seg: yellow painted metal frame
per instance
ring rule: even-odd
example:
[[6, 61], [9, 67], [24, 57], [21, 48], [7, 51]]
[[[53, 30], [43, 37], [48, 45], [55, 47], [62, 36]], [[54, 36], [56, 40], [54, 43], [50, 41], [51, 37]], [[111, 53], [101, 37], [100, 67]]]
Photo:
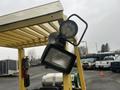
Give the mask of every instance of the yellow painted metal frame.
[[72, 90], [72, 85], [71, 74], [63, 74], [63, 84], [64, 90]]
[[[46, 45], [48, 41], [48, 36], [53, 32], [59, 31], [59, 25], [64, 19], [63, 13], [63, 9], [59, 1], [55, 1], [57, 2], [54, 2], [44, 5], [40, 7], [31, 8], [30, 10], [25, 10], [18, 12], [10, 14], [11, 15], [0, 16], [0, 46], [5, 47], [13, 48], [17, 48], [18, 50], [19, 59], [18, 57], [19, 63], [19, 90], [26, 90], [26, 88], [24, 86], [24, 80], [22, 77], [22, 69], [21, 62], [22, 64], [22, 59], [24, 56], [24, 48], [36, 46]], [[82, 90], [86, 90], [86, 89], [83, 72], [82, 67], [80, 60], [79, 52], [78, 47], [75, 47], [75, 53], [77, 57], [77, 68], [79, 73], [81, 84], [81, 86]], [[71, 75], [69, 74], [64, 74], [63, 77], [64, 90], [72, 90], [72, 86]], [[23, 15], [24, 16], [20, 17], [19, 16]], [[38, 11], [40, 12], [35, 12]], [[14, 19], [13, 17], [14, 15]], [[18, 16], [18, 19], [17, 17]]]
[[76, 61], [77, 59], [77, 70], [79, 74], [80, 81], [80, 85], [82, 90], [86, 90], [86, 85], [85, 81], [84, 74], [81, 62], [80, 55], [80, 51], [78, 47], [74, 47], [75, 49], [75, 53], [77, 57]]
[[[64, 88], [62, 89], [67, 90], [72, 90], [72, 83], [71, 74], [64, 74], [63, 72], [63, 86]], [[66, 45], [66, 50], [68, 50], [68, 42]]]
[[[86, 85], [85, 81], [84, 74], [81, 62], [80, 55], [80, 51], [78, 47], [76, 45], [74, 48], [75, 55], [77, 56], [76, 62], [77, 60], [77, 71], [79, 75], [79, 80], [80, 78], [79, 82], [80, 81], [81, 90], [86, 90]], [[64, 90], [72, 90], [72, 83], [71, 78], [71, 74], [63, 74], [63, 80]], [[75, 41], [76, 41], [76, 40], [75, 39]], [[67, 47], [66, 46], [66, 48], [67, 48]]]
[[24, 57], [24, 49], [23, 48], [19, 48], [18, 51], [18, 56], [19, 54], [18, 60], [19, 58], [19, 65], [18, 63], [19, 67], [19, 90], [26, 90], [26, 88], [24, 86], [24, 78], [22, 78], [22, 61]]

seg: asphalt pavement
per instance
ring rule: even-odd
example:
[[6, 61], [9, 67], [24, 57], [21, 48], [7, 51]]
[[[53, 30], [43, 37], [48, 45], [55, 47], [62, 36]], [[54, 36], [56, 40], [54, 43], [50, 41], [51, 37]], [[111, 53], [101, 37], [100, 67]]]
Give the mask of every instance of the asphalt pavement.
[[[83, 72], [85, 73], [85, 78], [86, 82], [87, 90], [120, 90], [120, 74], [118, 73], [113, 73], [110, 71], [97, 71], [89, 70], [91, 71], [87, 71]], [[31, 84], [28, 88], [28, 90], [30, 90], [41, 87], [42, 86], [41, 84], [41, 80], [42, 76], [48, 73], [53, 72], [57, 72], [51, 69], [46, 69], [42, 66], [38, 66], [40, 67], [34, 67], [30, 69], [30, 72], [29, 70], [31, 80]], [[16, 77], [0, 77], [0, 90], [18, 90], [18, 78]]]
[[113, 73], [110, 71], [85, 71], [85, 75], [86, 81], [87, 90], [120, 90], [120, 72], [119, 74], [117, 73]]

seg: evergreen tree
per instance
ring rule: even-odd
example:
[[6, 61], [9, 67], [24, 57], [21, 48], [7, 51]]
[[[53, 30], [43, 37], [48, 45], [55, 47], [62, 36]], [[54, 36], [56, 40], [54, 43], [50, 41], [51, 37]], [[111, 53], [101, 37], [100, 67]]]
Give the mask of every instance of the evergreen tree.
[[101, 52], [109, 52], [110, 50], [109, 44], [107, 42], [106, 44], [102, 44], [101, 47]]

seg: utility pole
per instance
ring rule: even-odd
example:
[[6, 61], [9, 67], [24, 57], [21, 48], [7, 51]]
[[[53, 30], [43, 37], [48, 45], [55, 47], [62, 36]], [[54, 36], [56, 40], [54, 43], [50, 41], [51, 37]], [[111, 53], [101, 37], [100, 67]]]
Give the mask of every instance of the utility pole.
[[88, 50], [87, 41], [81, 41], [86, 44], [85, 45], [85, 47], [88, 55]]
[[95, 43], [96, 49], [97, 54], [98, 52], [98, 48], [97, 43]]

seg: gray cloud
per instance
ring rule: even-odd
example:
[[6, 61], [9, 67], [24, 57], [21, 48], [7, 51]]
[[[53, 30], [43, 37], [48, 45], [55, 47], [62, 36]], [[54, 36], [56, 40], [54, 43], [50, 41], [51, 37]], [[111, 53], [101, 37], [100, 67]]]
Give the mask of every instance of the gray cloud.
[[[95, 52], [96, 50], [96, 42], [97, 44], [97, 45], [100, 49], [100, 44], [108, 42], [110, 45], [111, 49], [115, 50], [120, 48], [120, 43], [119, 39], [120, 37], [119, 32], [120, 34], [120, 18], [119, 20], [120, 13], [120, 9], [119, 11], [120, 5], [119, 6], [120, 1], [118, 0], [60, 0], [64, 8], [64, 14], [68, 16], [73, 13], [76, 13], [82, 17], [88, 22], [89, 26], [88, 30], [84, 38], [88, 43], [88, 45], [90, 52]], [[55, 0], [18, 0], [0, 0], [0, 16], [6, 14], [21, 10], [32, 7], [47, 3], [53, 1], [57, 1]], [[10, 49], [6, 49], [0, 48], [0, 59], [1, 57], [1, 56], [5, 57], [14, 57], [14, 54], [16, 53], [11, 54], [8, 53], [8, 50], [9, 50], [10, 53]], [[17, 51], [15, 51], [16, 52], [17, 54]], [[83, 28], [82, 26], [81, 28]]]
[[[84, 38], [88, 43], [88, 45], [90, 52], [94, 52], [96, 50], [95, 47], [97, 42], [99, 48], [102, 43], [106, 43], [107, 42], [109, 43], [112, 50], [119, 49], [120, 47], [120, 41], [118, 40], [120, 36], [119, 37], [120, 29], [119, 31], [120, 27], [119, 25], [120, 21], [119, 16], [120, 16], [120, 12], [119, 7], [120, 9], [119, 3], [120, 1], [118, 0], [70, 0], [75, 3], [68, 4], [67, 5], [68, 1], [70, 3], [69, 0], [65, 0], [67, 1], [65, 3], [64, 0], [61, 0], [63, 5], [65, 9], [64, 12], [66, 15], [70, 15], [72, 13], [76, 13], [82, 17], [88, 22], [89, 26], [88, 30]], [[72, 5], [73, 9], [71, 11], [71, 7]], [[75, 11], [72, 11], [73, 10]]]

